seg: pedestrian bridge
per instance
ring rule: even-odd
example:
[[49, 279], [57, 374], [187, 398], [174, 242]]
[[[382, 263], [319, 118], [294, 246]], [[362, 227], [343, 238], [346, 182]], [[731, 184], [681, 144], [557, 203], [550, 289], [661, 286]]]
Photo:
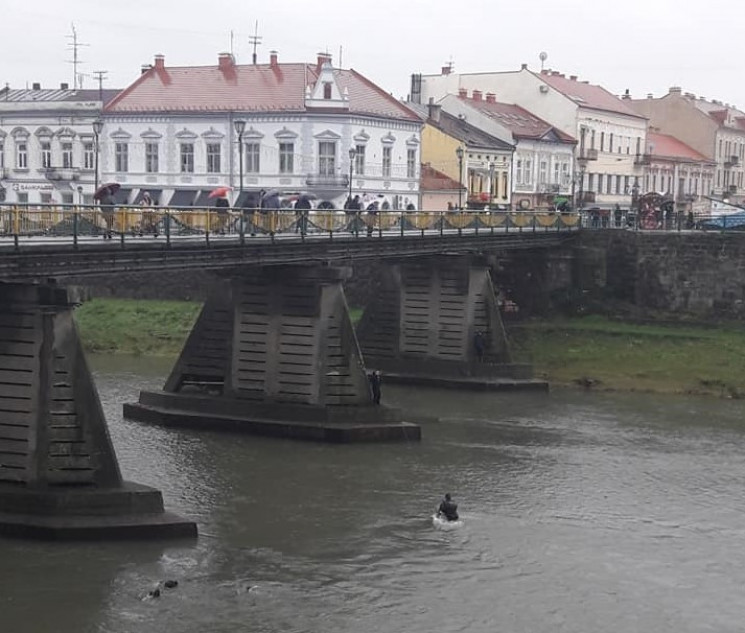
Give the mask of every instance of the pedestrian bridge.
[[312, 210], [304, 216], [292, 210], [252, 211], [223, 209], [119, 207], [109, 214], [94, 206], [52, 206], [0, 205], [0, 280], [15, 281], [135, 271], [233, 268], [240, 266], [321, 263], [397, 257], [420, 257], [433, 255], [556, 246], [579, 229], [578, 214], [468, 211], [446, 212], [411, 211], [353, 212]]

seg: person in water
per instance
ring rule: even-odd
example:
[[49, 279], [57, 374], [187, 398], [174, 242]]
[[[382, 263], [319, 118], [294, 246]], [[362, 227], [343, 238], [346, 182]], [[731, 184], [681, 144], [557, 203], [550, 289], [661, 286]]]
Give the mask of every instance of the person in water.
[[443, 517], [448, 521], [457, 521], [459, 517], [457, 510], [457, 504], [452, 499], [450, 493], [446, 493], [438, 509], [438, 516]]

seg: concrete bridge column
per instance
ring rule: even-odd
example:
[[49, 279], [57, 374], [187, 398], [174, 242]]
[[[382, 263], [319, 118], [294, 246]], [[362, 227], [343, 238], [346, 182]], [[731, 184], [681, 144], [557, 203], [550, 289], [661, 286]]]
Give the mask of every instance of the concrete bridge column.
[[196, 536], [196, 524], [164, 512], [161, 492], [152, 488], [123, 481], [109, 435], [101, 405], [78, 339], [67, 290], [53, 285], [0, 284], [0, 534], [49, 538], [68, 538]]
[[364, 363], [349, 314], [342, 285], [349, 270], [318, 265], [253, 268], [217, 287], [205, 305], [177, 363], [161, 392], [141, 391], [139, 403], [125, 405], [125, 415], [143, 421], [173, 425], [199, 426], [208, 428], [227, 427], [258, 434], [330, 441], [419, 439], [419, 427], [401, 422], [399, 412], [374, 404]]
[[358, 338], [368, 367], [383, 371], [384, 381], [423, 385], [496, 389], [547, 388], [546, 382], [532, 380], [532, 368], [528, 365], [513, 363], [495, 292], [487, 264], [480, 259], [460, 256], [441, 256], [422, 259], [391, 262], [383, 266], [376, 294], [368, 306], [357, 329]]

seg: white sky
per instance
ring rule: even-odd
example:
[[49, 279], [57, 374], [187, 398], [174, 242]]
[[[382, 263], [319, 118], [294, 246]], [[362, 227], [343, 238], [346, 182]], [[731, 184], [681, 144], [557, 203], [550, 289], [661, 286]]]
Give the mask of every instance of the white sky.
[[[257, 19], [262, 43], [258, 48], [258, 62], [267, 62], [270, 49], [278, 50], [280, 62], [314, 62], [317, 52], [328, 50], [337, 66], [342, 46], [344, 68], [352, 67], [397, 97], [408, 95], [411, 72], [436, 73], [452, 58], [456, 72], [514, 70], [527, 62], [534, 71], [540, 68], [539, 52], [548, 52], [547, 67], [602, 85], [618, 95], [629, 87], [634, 98], [643, 98], [649, 91], [660, 97], [671, 85], [745, 108], [745, 83], [741, 79], [740, 65], [745, 5], [735, 0], [684, 1], [680, 0], [468, 0], [377, 0], [368, 3], [357, 0], [248, 0], [2, 0], [2, 35], [0, 39], [0, 86], [23, 87], [37, 81], [47, 88], [73, 81], [69, 35], [74, 22], [80, 43], [81, 73], [108, 70], [107, 88], [124, 88], [137, 77], [142, 64], [151, 63], [155, 54], [164, 53], [167, 65], [216, 65], [217, 53], [229, 50], [231, 29], [234, 34], [234, 52], [239, 63], [251, 63], [249, 39]], [[91, 75], [83, 80], [85, 89], [98, 87]]]

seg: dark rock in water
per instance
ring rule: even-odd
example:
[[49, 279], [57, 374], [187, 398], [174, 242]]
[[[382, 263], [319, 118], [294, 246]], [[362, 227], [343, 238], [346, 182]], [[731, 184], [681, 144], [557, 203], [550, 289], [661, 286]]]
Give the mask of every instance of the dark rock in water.
[[155, 589], [150, 591], [148, 595], [149, 596], [155, 598], [156, 598], [160, 597], [161, 593], [160, 589], [158, 588]]
[[178, 581], [174, 580], [167, 580], [164, 582], [164, 586], [167, 590], [168, 589], [174, 588], [178, 586]]

